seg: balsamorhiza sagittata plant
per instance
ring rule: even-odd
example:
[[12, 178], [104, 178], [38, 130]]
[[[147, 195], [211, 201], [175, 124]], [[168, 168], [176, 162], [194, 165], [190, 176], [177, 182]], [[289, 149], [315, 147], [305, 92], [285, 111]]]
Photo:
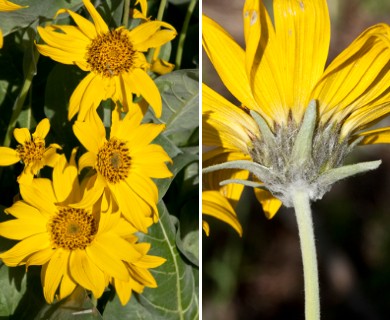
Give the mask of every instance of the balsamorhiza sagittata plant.
[[[0, 12], [6, 12], [18, 10], [24, 8], [26, 8], [26, 6], [21, 6], [17, 4], [13, 3], [9, 1], [4, 0], [0, 0]], [[4, 47], [3, 46], [3, 36], [1, 28], [0, 30], [0, 48]]]
[[106, 191], [110, 193], [126, 219], [139, 231], [146, 232], [150, 225], [158, 220], [158, 211], [156, 205], [158, 201], [158, 190], [152, 178], [170, 178], [172, 174], [167, 167], [166, 162], [171, 162], [170, 158], [160, 145], [151, 143], [166, 126], [162, 124], [141, 124], [142, 113], [135, 109], [133, 113], [129, 111], [123, 119], [113, 119], [109, 137], [107, 140], [104, 125], [94, 109], [90, 109], [85, 120], [75, 122], [73, 129], [76, 136], [87, 151], [80, 159], [79, 164], [81, 170], [86, 167], [91, 167], [97, 171], [90, 177], [87, 184], [84, 202], [93, 204]]
[[301, 240], [305, 279], [306, 319], [319, 319], [319, 302], [317, 265], [310, 209], [310, 201], [321, 199], [334, 182], [357, 173], [378, 168], [380, 161], [343, 166], [344, 159], [356, 145], [360, 145], [390, 142], [390, 128], [366, 130], [372, 125], [387, 116], [390, 110], [390, 27], [385, 24], [378, 24], [366, 30], [325, 69], [330, 39], [330, 20], [326, 1], [273, 0], [274, 25], [262, 1], [247, 0], [243, 8], [245, 51], [240, 47], [224, 29], [208, 17], [203, 16], [203, 47], [227, 89], [242, 103], [238, 108], [204, 84], [203, 89], [203, 144], [214, 148], [204, 155], [210, 166], [203, 171], [212, 180], [220, 181], [215, 175], [215, 170], [226, 169], [242, 170], [247, 176], [239, 179], [229, 177], [220, 184], [233, 183], [235, 187], [241, 184], [254, 187], [268, 219], [275, 214], [282, 203], [286, 206], [295, 208]]
[[78, 26], [64, 25], [49, 25], [43, 28], [38, 26], [38, 32], [45, 44], [37, 44], [38, 51], [43, 55], [47, 56], [60, 63], [74, 65], [89, 73], [79, 84], [70, 97], [68, 118], [72, 119], [78, 112], [78, 120], [84, 120], [90, 108], [96, 109], [103, 100], [112, 99], [116, 104], [118, 100], [126, 112], [133, 104], [133, 95], [142, 96], [152, 107], [157, 117], [160, 117], [162, 110], [162, 103], [160, 94], [156, 85], [152, 79], [147, 73], [149, 66], [144, 53], [150, 48], [157, 48], [170, 41], [176, 36], [176, 30], [169, 24], [162, 21], [148, 21], [143, 23], [131, 30], [121, 27], [111, 30], [107, 25], [89, 0], [82, 1], [93, 19], [93, 23], [80, 15], [68, 9], [62, 9], [57, 12], [57, 16], [63, 13], [68, 13]]
[[24, 164], [24, 169], [18, 178], [18, 183], [30, 183], [35, 175], [37, 175], [42, 168], [47, 165], [53, 167], [59, 156], [56, 151], [62, 148], [56, 144], [50, 144], [47, 148], [45, 145], [45, 139], [50, 129], [50, 121], [46, 118], [39, 122], [34, 133], [32, 135], [27, 128], [15, 128], [13, 133], [16, 140], [19, 143], [15, 150], [8, 147], [0, 147], [0, 166], [6, 166], [21, 162]]
[[75, 161], [75, 149], [68, 164], [64, 155], [61, 155], [54, 168], [52, 180], [44, 178], [36, 178], [29, 185], [20, 184], [21, 199], [4, 211], [16, 218], [0, 223], [0, 236], [20, 241], [7, 251], [1, 253], [0, 257], [5, 264], [13, 267], [23, 265], [29, 266], [42, 265], [41, 275], [44, 295], [47, 302], [51, 303], [56, 299], [60, 300], [70, 295], [78, 285], [92, 292], [95, 298], [99, 298], [110, 282], [114, 285], [122, 304], [126, 304], [130, 298], [132, 290], [140, 293], [145, 286], [156, 287], [154, 279], [147, 269], [161, 265], [166, 259], [146, 255], [151, 245], [144, 243], [137, 244], [136, 230], [125, 219], [121, 218], [120, 213], [109, 198], [104, 196], [91, 205], [78, 205], [83, 191], [78, 179], [78, 171]]

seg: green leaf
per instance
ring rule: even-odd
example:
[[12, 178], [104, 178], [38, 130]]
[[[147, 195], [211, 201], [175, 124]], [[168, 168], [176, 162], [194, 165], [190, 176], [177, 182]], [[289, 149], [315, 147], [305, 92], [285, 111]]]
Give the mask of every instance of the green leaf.
[[163, 111], [160, 119], [152, 119], [156, 122], [165, 123], [166, 125], [165, 135], [171, 135], [176, 133], [181, 134], [187, 133], [187, 135], [191, 135], [192, 131], [199, 126], [199, 93], [198, 70], [178, 70], [159, 77], [155, 81], [160, 90], [163, 102]]
[[122, 307], [117, 297], [112, 301], [108, 302], [104, 312], [104, 319], [109, 320], [119, 319], [123, 320], [130, 319], [138, 319], [153, 320], [158, 319], [171, 320], [183, 320], [198, 319], [199, 315], [198, 294], [198, 271], [189, 264], [187, 264], [177, 249], [175, 244], [176, 232], [170, 216], [163, 202], [160, 202], [158, 206], [160, 214], [159, 222], [154, 225], [150, 228], [149, 234], [140, 236], [140, 241], [149, 242], [152, 246], [149, 254], [163, 257], [168, 260], [162, 265], [155, 269], [150, 269], [158, 284], [158, 288], [145, 288], [144, 292], [140, 295], [134, 294], [127, 305]]
[[25, 267], [13, 268], [9, 268], [3, 264], [0, 268], [0, 316], [11, 316], [15, 311], [26, 290], [26, 279], [24, 271]]
[[28, 6], [28, 8], [24, 8], [16, 11], [8, 12], [0, 12], [0, 28], [2, 29], [4, 36], [11, 32], [26, 27], [35, 21], [42, 21], [42, 19], [52, 19], [58, 10], [62, 8], [76, 10], [80, 8], [82, 4], [82, 0], [41, 0], [37, 1], [25, 0], [21, 0], [16, 3], [23, 6]]

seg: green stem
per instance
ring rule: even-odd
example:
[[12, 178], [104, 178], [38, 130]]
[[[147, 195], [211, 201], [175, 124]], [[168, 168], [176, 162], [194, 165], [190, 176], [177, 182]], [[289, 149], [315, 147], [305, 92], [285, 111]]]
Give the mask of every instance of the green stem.
[[38, 61], [39, 55], [38, 51], [34, 48], [33, 57], [36, 57], [36, 60], [31, 62], [28, 70], [26, 74], [27, 76], [24, 82], [20, 93], [14, 104], [13, 111], [7, 130], [3, 143], [3, 146], [9, 147], [11, 142], [12, 131], [14, 128], [21, 112], [23, 108], [24, 103], [28, 93], [31, 86], [32, 80], [35, 74], [37, 61]]
[[130, 4], [130, 0], [124, 0], [124, 4], [123, 17], [123, 23], [122, 21], [123, 26], [127, 29], [128, 28], [129, 14]]
[[[158, 21], [162, 21], [164, 13], [165, 8], [167, 4], [168, 0], [161, 0], [158, 11], [156, 19]], [[147, 61], [150, 63], [152, 60], [155, 49], [156, 48], [150, 48], [147, 55]]]
[[176, 69], [180, 69], [182, 59], [184, 44], [186, 38], [187, 32], [191, 17], [197, 2], [197, 0], [191, 0], [189, 5], [187, 11], [181, 32], [180, 33], [177, 52], [175, 61]]
[[299, 188], [291, 192], [298, 226], [303, 264], [304, 277], [305, 299], [305, 320], [320, 320], [319, 284], [318, 279], [318, 270], [314, 234], [312, 216], [310, 206], [310, 199], [307, 191]]

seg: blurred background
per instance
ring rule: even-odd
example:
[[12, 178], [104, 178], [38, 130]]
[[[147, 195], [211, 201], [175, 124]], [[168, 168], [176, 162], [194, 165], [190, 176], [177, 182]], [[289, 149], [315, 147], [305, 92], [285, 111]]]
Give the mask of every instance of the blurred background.
[[[378, 145], [355, 149], [346, 162], [354, 162], [382, 159], [383, 163], [378, 170], [350, 178], [336, 184], [322, 200], [312, 205], [319, 263], [321, 306], [322, 318], [328, 320], [344, 319], [365, 320], [390, 319], [390, 146]], [[248, 189], [244, 193], [237, 210], [243, 229], [242, 239], [228, 224], [207, 217], [211, 230], [209, 238], [203, 235], [203, 320], [264, 319], [304, 319], [303, 275], [298, 236], [294, 213], [291, 209], [282, 208], [272, 220], [267, 220], [255, 198], [252, 190]], [[366, 28], [380, 22], [390, 23], [390, 0], [328, 0], [332, 30], [329, 62]], [[203, 0], [203, 13], [211, 17], [219, 23], [243, 46], [243, 37], [241, 12], [244, 0]], [[203, 82], [235, 103], [234, 99], [223, 86], [208, 59], [203, 52]]]

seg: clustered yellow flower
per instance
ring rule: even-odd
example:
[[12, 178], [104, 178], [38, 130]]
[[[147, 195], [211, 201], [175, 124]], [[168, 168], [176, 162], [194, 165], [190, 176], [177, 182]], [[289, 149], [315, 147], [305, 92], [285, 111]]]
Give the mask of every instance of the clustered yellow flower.
[[[18, 180], [21, 198], [4, 211], [15, 218], [0, 223], [0, 236], [19, 241], [12, 248], [0, 254], [0, 258], [7, 266], [42, 265], [41, 273], [44, 296], [48, 303], [69, 296], [76, 287], [80, 286], [92, 292], [95, 298], [99, 298], [110, 283], [115, 289], [122, 304], [127, 304], [133, 291], [141, 293], [145, 287], [157, 287], [157, 283], [148, 269], [157, 267], [166, 261], [163, 257], [148, 255], [151, 244], [138, 242], [137, 232], [147, 233], [151, 224], [158, 221], [158, 189], [152, 178], [170, 178], [172, 174], [166, 164], [172, 161], [162, 147], [151, 142], [165, 129], [163, 124], [141, 124], [144, 110], [139, 107], [140, 96], [152, 106], [157, 116], [161, 114], [161, 97], [155, 84], [147, 73], [149, 67], [143, 53], [152, 47], [157, 48], [172, 39], [176, 33], [172, 26], [164, 22], [147, 20], [131, 31], [121, 27], [110, 31], [108, 27], [89, 0], [82, 0], [92, 17], [93, 23], [70, 10], [59, 10], [56, 15], [67, 12], [78, 25], [50, 25], [43, 28], [38, 26], [38, 32], [46, 44], [36, 44], [41, 53], [61, 63], [75, 64], [89, 73], [74, 91], [69, 103], [69, 120], [78, 112], [78, 117], [73, 127], [74, 133], [86, 150], [76, 162], [77, 147], [73, 150], [68, 161], [65, 155], [57, 152], [62, 148], [56, 144], [50, 144], [47, 148], [45, 140], [50, 130], [49, 119], [40, 121], [32, 135], [27, 128], [15, 128], [14, 137], [19, 144], [16, 148], [0, 147], [0, 166], [8, 166], [22, 161], [24, 169]], [[111, 99], [118, 105], [111, 115], [111, 126], [106, 129], [96, 110], [102, 100]], [[42, 178], [39, 171], [45, 166], [52, 167], [52, 179]], [[143, 9], [146, 2], [140, 1]]]

